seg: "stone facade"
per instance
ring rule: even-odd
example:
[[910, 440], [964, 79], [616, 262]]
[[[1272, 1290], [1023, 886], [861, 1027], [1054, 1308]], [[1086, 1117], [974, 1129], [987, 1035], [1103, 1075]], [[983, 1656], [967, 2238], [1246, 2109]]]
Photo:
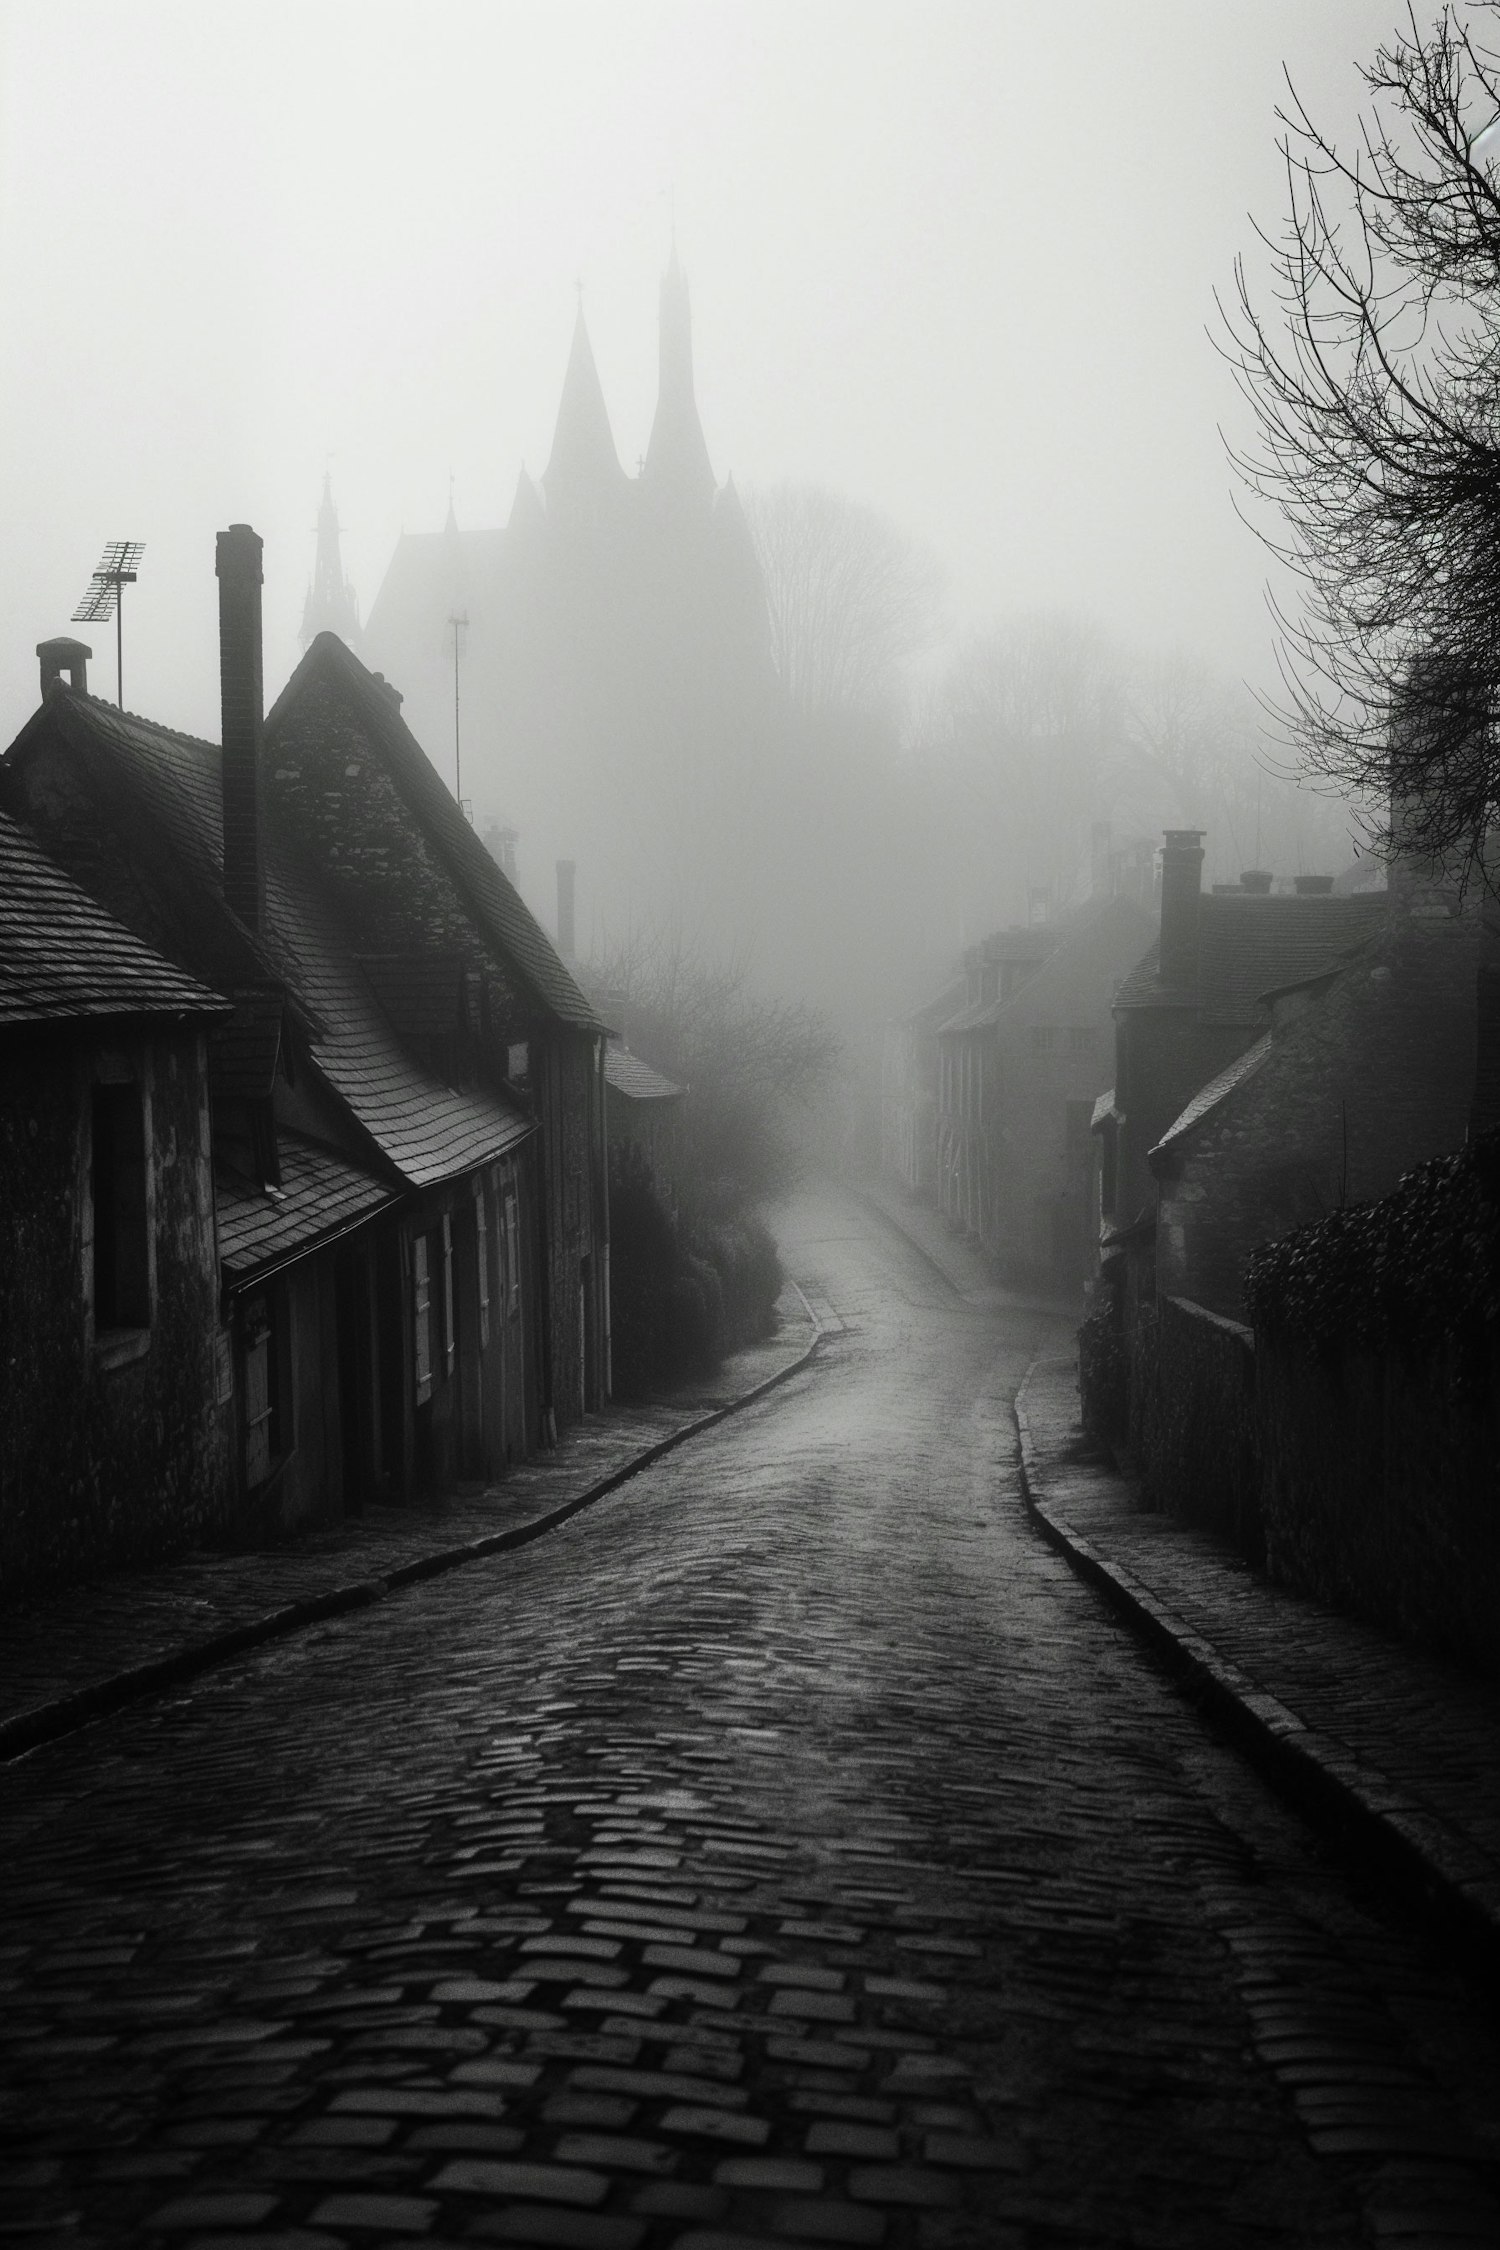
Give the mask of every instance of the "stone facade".
[[1157, 1278], [1161, 1292], [1190, 1297], [1226, 1315], [1244, 1317], [1243, 1276], [1252, 1249], [1343, 1204], [1373, 1200], [1389, 1192], [1415, 1163], [1461, 1146], [1468, 1128], [1474, 1083], [1478, 923], [1471, 919], [1409, 920], [1400, 917], [1341, 971], [1275, 998], [1268, 1035], [1246, 1054], [1247, 1068], [1225, 1075], [1224, 1092], [1189, 1123], [1160, 1141], [1150, 1159], [1159, 1187]]
[[1090, 1125], [1097, 1097], [1108, 1087], [1111, 1065], [1111, 1007], [1117, 986], [1152, 940], [1152, 918], [1134, 899], [1097, 898], [1061, 923], [1001, 934], [978, 950], [979, 997], [936, 1035], [940, 1054], [938, 1140], [943, 1205], [953, 1222], [977, 1235], [1003, 1275], [1074, 1291], [1083, 1289], [1092, 1272]]
[[[0, 1597], [119, 1565], [148, 1562], [236, 1530], [227, 1428], [216, 1403], [215, 1356], [218, 1304], [205, 1047], [202, 1030], [99, 1022], [0, 1035], [0, 1483]], [[137, 1172], [138, 1206], [117, 1214], [117, 1229], [140, 1228], [132, 1281], [117, 1277], [111, 1306], [100, 1289], [104, 1228], [96, 1131], [109, 1105], [134, 1109], [142, 1136], [116, 1160]]]

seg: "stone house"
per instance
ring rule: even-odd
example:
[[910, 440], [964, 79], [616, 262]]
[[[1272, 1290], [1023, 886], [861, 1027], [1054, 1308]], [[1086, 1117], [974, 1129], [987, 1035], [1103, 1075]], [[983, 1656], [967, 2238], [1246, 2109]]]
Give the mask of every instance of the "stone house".
[[[327, 635], [313, 646], [292, 684], [325, 681], [328, 646], [351, 668], [326, 701], [331, 742], [319, 745], [310, 699], [281, 698], [285, 732], [267, 739], [261, 714], [260, 541], [242, 525], [219, 538], [223, 749], [123, 713], [44, 673], [44, 703], [0, 764], [0, 799], [80, 885], [142, 940], [229, 1002], [207, 1051], [219, 1264], [213, 1387], [236, 1524], [262, 1537], [386, 1494], [494, 1475], [607, 1390], [607, 1326], [589, 1286], [588, 1260], [607, 1257], [602, 1128], [602, 1027], [401, 726], [394, 697]], [[329, 795], [339, 798], [353, 877], [335, 869], [341, 843]]]
[[1244, 1318], [1244, 1268], [1253, 1249], [1344, 1204], [1369, 1202], [1388, 1194], [1413, 1165], [1462, 1147], [1469, 1127], [1475, 1082], [1477, 964], [1481, 930], [1477, 917], [1413, 919], [1399, 913], [1343, 963], [1266, 994], [1269, 1026], [1256, 1041], [1197, 1093], [1147, 1156], [1157, 1185], [1156, 1278], [1159, 1293], [1187, 1298], [1219, 1314]]
[[886, 1025], [882, 1053], [881, 1159], [883, 1168], [913, 1193], [937, 1199], [939, 1184], [938, 1031], [969, 1003], [969, 979], [965, 976], [949, 982], [930, 1001]]
[[1097, 1194], [1101, 1239], [1106, 1245], [1129, 1234], [1139, 1255], [1150, 1253], [1157, 1193], [1149, 1155], [1199, 1093], [1263, 1037], [1269, 1026], [1266, 994], [1336, 972], [1346, 957], [1382, 928], [1388, 911], [1384, 892], [1337, 896], [1328, 877], [1300, 877], [1292, 894], [1276, 894], [1257, 874], [1235, 889], [1202, 890], [1202, 831], [1168, 830], [1162, 852], [1160, 936], [1129, 973], [1114, 1000], [1114, 1081], [1091, 1122], [1098, 1144]]
[[495, 1090], [535, 1118], [539, 1395], [549, 1431], [608, 1399], [608, 1223], [604, 1117], [606, 1027], [553, 945], [472, 828], [401, 716], [401, 697], [330, 632], [316, 637], [265, 720], [267, 833], [299, 858], [349, 933], [349, 942], [393, 1029], [439, 1078], [460, 1074], [482, 1055]]
[[214, 1400], [218, 1282], [210, 1153], [208, 1039], [228, 1012], [224, 1002], [119, 925], [47, 858], [28, 833], [0, 811], [0, 1596], [118, 1563], [139, 1562], [227, 1528], [226, 1465]]
[[938, 1125], [943, 1206], [952, 1222], [977, 1236], [1005, 1276], [1073, 1291], [1084, 1287], [1091, 1269], [1091, 1123], [1097, 1098], [1108, 1076], [1112, 998], [1152, 935], [1153, 917], [1134, 896], [1106, 894], [1058, 922], [997, 934], [969, 956], [971, 1002], [939, 1029]]

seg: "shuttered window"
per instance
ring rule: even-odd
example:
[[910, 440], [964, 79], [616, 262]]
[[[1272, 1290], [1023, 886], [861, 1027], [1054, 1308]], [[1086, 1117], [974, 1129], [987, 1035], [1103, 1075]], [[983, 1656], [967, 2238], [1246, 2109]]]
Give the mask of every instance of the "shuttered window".
[[275, 1460], [275, 1379], [269, 1311], [263, 1301], [256, 1301], [247, 1311], [245, 1331], [245, 1419], [244, 1430], [246, 1487], [253, 1489], [267, 1480]]
[[482, 1180], [474, 1182], [474, 1224], [480, 1349], [487, 1349], [489, 1341], [490, 1295], [489, 1254], [486, 1193]]
[[504, 1199], [505, 1311], [508, 1318], [517, 1314], [520, 1307], [520, 1262], [518, 1201], [515, 1187], [507, 1187]]
[[430, 1399], [432, 1388], [431, 1307], [428, 1250], [428, 1240], [424, 1234], [413, 1238], [413, 1335], [417, 1403]]

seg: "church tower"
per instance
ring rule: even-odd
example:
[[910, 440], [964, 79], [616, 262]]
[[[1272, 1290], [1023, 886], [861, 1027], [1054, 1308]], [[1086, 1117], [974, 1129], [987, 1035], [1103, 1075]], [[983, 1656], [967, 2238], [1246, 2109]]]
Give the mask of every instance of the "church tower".
[[331, 492], [331, 477], [326, 473], [318, 520], [314, 571], [307, 595], [299, 639], [304, 651], [320, 631], [331, 630], [352, 649], [357, 650], [361, 639], [358, 605], [352, 587], [344, 575], [341, 557], [340, 527]]
[[618, 457], [580, 299], [549, 461], [542, 480], [549, 515], [568, 521], [598, 521], [617, 504], [627, 482]]
[[696, 403], [689, 292], [674, 246], [659, 295], [659, 374], [658, 399], [641, 481], [659, 499], [682, 508], [706, 512], [714, 497], [715, 481]]

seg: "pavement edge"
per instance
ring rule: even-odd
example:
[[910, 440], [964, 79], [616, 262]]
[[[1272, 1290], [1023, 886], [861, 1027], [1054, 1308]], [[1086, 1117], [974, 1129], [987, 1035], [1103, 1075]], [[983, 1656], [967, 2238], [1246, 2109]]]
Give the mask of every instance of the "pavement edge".
[[743, 1392], [711, 1408], [647, 1446], [589, 1486], [531, 1521], [421, 1556], [384, 1575], [353, 1580], [206, 1637], [168, 1655], [93, 1682], [83, 1688], [0, 1720], [0, 1764], [8, 1763], [151, 1694], [170, 1688], [256, 1647], [376, 1603], [409, 1586], [536, 1540], [613, 1492], [667, 1454], [767, 1396], [810, 1364], [831, 1332], [818, 1317], [799, 1286], [792, 1282], [813, 1333], [802, 1353]]
[[1217, 1725], [1285, 1797], [1433, 1923], [1443, 1936], [1469, 1950], [1492, 1989], [1500, 1990], [1500, 1885], [1488, 1860], [1464, 1836], [1408, 1796], [1379, 1769], [1338, 1738], [1310, 1726], [1174, 1614], [1139, 1578], [1104, 1554], [1043, 1499], [1044, 1465], [1028, 1421], [1027, 1394], [1044, 1355], [1035, 1356], [1013, 1400], [1023, 1501], [1034, 1524], [1085, 1581], [1095, 1587], [1163, 1661]]

